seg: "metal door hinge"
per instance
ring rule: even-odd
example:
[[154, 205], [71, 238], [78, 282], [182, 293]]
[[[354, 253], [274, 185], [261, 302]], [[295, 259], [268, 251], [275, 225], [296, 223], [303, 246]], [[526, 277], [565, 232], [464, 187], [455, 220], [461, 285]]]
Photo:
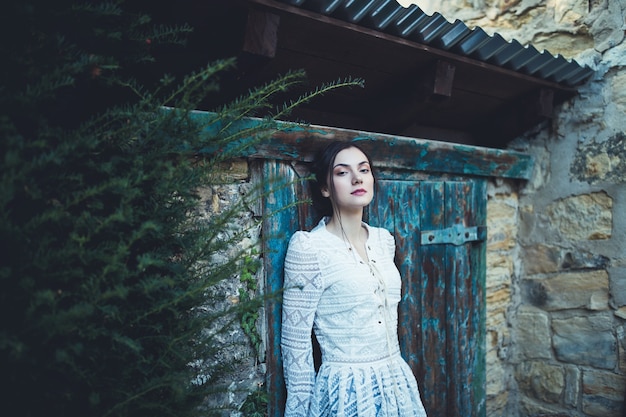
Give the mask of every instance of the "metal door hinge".
[[421, 245], [444, 244], [462, 245], [467, 242], [484, 240], [486, 236], [486, 226], [479, 226], [467, 227], [462, 224], [455, 224], [454, 226], [444, 229], [439, 230], [423, 231], [421, 233]]

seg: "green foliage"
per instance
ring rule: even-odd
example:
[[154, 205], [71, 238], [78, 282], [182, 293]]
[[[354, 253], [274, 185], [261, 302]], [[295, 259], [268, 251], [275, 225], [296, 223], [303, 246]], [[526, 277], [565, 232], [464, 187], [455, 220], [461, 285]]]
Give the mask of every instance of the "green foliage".
[[243, 307], [239, 313], [240, 323], [244, 332], [248, 337], [254, 349], [254, 351], [258, 353], [261, 343], [261, 336], [257, 329], [257, 321], [259, 318], [259, 310], [253, 301], [257, 295], [258, 286], [256, 274], [260, 265], [260, 261], [257, 256], [256, 250], [252, 250], [250, 256], [244, 257], [240, 272], [240, 280], [244, 287], [239, 289], [239, 301]]
[[250, 393], [242, 405], [240, 410], [245, 417], [266, 417], [268, 414], [268, 401], [269, 403], [268, 393], [262, 385], [258, 389]]
[[[303, 79], [302, 72], [290, 73], [221, 108], [206, 120], [189, 112], [218, 87], [215, 75], [235, 65], [233, 60], [216, 61], [180, 80], [165, 74], [157, 85], [145, 85], [135, 76], [161, 42], [182, 43], [190, 28], [155, 25], [147, 14], [126, 12], [123, 1], [52, 0], [9, 0], [0, 19], [0, 46], [4, 62], [0, 69], [0, 241], [4, 242], [0, 263], [0, 365], [5, 385], [0, 398], [4, 409], [21, 416], [191, 416], [212, 414], [204, 405], [234, 365], [216, 360], [224, 347], [219, 338], [232, 321], [239, 321], [257, 349], [260, 338], [254, 327], [260, 301], [254, 297], [256, 264], [245, 246], [219, 262], [215, 255], [236, 246], [248, 232], [232, 225], [249, 202], [244, 201], [207, 219], [198, 210], [200, 187], [215, 184], [220, 162], [234, 157], [264, 137], [264, 132], [276, 126], [271, 117], [256, 125], [243, 128], [237, 122], [262, 110], [272, 109], [270, 98]], [[240, 304], [230, 309], [209, 309], [214, 287], [238, 271], [245, 286]], [[280, 118], [297, 104], [344, 84], [335, 82], [270, 113]], [[361, 85], [361, 80], [351, 80], [348, 85]]]

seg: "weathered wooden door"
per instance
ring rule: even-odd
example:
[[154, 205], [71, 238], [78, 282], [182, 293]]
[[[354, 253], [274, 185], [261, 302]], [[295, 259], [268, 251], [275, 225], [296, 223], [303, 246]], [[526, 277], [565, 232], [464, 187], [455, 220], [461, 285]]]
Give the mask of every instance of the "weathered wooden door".
[[388, 229], [395, 235], [397, 247], [396, 261], [403, 279], [403, 295], [399, 310], [399, 335], [402, 352], [418, 379], [426, 409], [432, 416], [480, 416], [485, 414], [485, 354], [485, 303], [484, 299], [485, 255], [486, 189], [483, 180], [411, 181], [379, 181], [378, 199], [370, 208], [369, 223]]
[[[385, 227], [395, 235], [397, 247], [396, 262], [403, 278], [403, 296], [400, 306], [399, 334], [402, 353], [417, 377], [425, 407], [430, 416], [468, 417], [485, 415], [485, 257], [486, 181], [480, 178], [414, 179], [411, 171], [385, 171], [379, 175], [377, 194], [366, 215], [370, 225]], [[265, 222], [265, 263], [268, 292], [281, 291], [283, 262], [289, 238], [295, 230], [309, 230], [318, 221], [308, 205], [295, 203], [309, 196], [306, 183], [297, 181], [304, 171], [286, 162], [270, 160], [262, 162], [259, 175], [269, 180], [273, 191], [267, 194], [264, 204], [265, 213], [273, 213]], [[282, 417], [285, 395], [280, 354], [280, 302], [272, 302], [268, 307], [268, 336], [267, 359], [271, 417]]]

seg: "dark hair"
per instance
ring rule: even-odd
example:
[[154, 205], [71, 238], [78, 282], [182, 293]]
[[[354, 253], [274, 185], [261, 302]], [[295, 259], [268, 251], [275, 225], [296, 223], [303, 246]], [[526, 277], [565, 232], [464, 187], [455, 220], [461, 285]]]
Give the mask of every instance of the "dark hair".
[[315, 210], [319, 216], [330, 216], [334, 215], [331, 199], [323, 196], [320, 189], [327, 186], [332, 196], [334, 193], [334, 186], [332, 181], [328, 184], [328, 178], [332, 178], [333, 164], [338, 153], [345, 149], [356, 148], [365, 154], [370, 164], [370, 168], [373, 174], [372, 160], [363, 149], [354, 142], [346, 141], [333, 141], [323, 148], [317, 153], [311, 168], [311, 172], [315, 178], [312, 182], [312, 188], [311, 186], [313, 205]]

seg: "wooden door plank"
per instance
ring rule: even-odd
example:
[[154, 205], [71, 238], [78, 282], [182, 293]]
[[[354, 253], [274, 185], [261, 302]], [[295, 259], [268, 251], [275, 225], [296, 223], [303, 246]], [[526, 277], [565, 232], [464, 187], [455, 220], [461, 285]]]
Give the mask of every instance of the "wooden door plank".
[[377, 197], [374, 204], [370, 206], [369, 217], [370, 224], [385, 228], [393, 234], [396, 242], [396, 256], [395, 261], [402, 278], [402, 299], [399, 308], [399, 320], [398, 335], [403, 357], [409, 364], [418, 379], [421, 373], [423, 342], [421, 338], [420, 285], [419, 269], [415, 267], [414, 261], [417, 249], [415, 243], [419, 228], [419, 188], [416, 183], [401, 181], [378, 181]]
[[[472, 312], [472, 329], [474, 344], [474, 351], [472, 367], [473, 378], [471, 382], [473, 409], [474, 416], [481, 417], [486, 417], [486, 296], [486, 227], [485, 232], [480, 241], [471, 244], [470, 260], [472, 275], [470, 291], [476, 306]], [[473, 203], [473, 218], [477, 225], [486, 225], [487, 219], [487, 180], [477, 178], [474, 182]]]
[[298, 195], [296, 175], [289, 165], [275, 160], [268, 160], [263, 163], [261, 169], [261, 182], [260, 186], [263, 192], [263, 239], [262, 243], [265, 274], [265, 294], [270, 296], [266, 303], [267, 336], [266, 357], [267, 371], [266, 378], [269, 395], [268, 409], [270, 417], [279, 417], [283, 415], [286, 396], [286, 390], [282, 370], [282, 361], [280, 343], [280, 333], [282, 308], [280, 298], [283, 282], [284, 261], [290, 236], [295, 231], [299, 229], [297, 207]]
[[421, 303], [421, 274], [414, 262], [418, 248], [415, 244], [419, 228], [419, 205], [420, 197], [418, 184], [403, 181], [396, 182], [393, 198], [395, 203], [394, 224], [394, 230], [397, 245], [396, 256], [396, 261], [403, 279], [403, 292], [399, 312], [399, 340], [404, 349], [406, 359], [418, 379], [423, 372], [423, 344], [421, 327], [422, 317], [420, 309]]
[[[423, 380], [423, 389], [428, 407], [427, 411], [433, 415], [447, 416], [449, 403], [453, 400], [447, 390], [447, 382], [451, 372], [446, 354], [449, 337], [446, 325], [446, 299], [447, 283], [445, 278], [447, 274], [444, 263], [445, 253], [445, 245], [429, 245], [421, 246], [419, 256], [415, 260], [415, 267], [419, 270], [422, 283], [420, 299], [422, 322], [422, 333], [421, 337], [424, 341], [424, 349], [422, 354]], [[435, 230], [444, 228], [444, 182], [421, 182], [419, 207], [421, 223], [421, 230]], [[418, 245], [421, 240], [416, 237]]]
[[[464, 288], [463, 301], [465, 309], [459, 340], [459, 345], [466, 350], [461, 364], [463, 373], [468, 376], [459, 382], [463, 384], [461, 404], [466, 413], [480, 417], [485, 415], [485, 322], [486, 302], [484, 290], [485, 282], [486, 244], [484, 235], [480, 241], [463, 245], [465, 252], [458, 248], [463, 261], [463, 268], [462, 273], [457, 275], [457, 279], [463, 279], [459, 283]], [[457, 204], [455, 211], [460, 208], [458, 203], [459, 199], [463, 200], [464, 207], [461, 221], [465, 224], [483, 226], [486, 222], [486, 181], [477, 181], [465, 184], [454, 184], [456, 193], [451, 193], [451, 198], [446, 199], [448, 204]]]
[[[466, 415], [471, 409], [468, 399], [468, 386], [467, 381], [472, 378], [468, 364], [470, 354], [469, 345], [468, 315], [473, 307], [467, 293], [466, 285], [471, 278], [470, 273], [469, 257], [467, 245], [446, 245], [446, 252], [445, 256], [449, 290], [447, 292], [447, 306], [448, 330], [450, 338], [447, 353], [448, 359], [451, 369], [448, 380], [448, 391], [454, 399], [451, 403], [450, 415]], [[445, 188], [445, 226], [450, 227], [456, 224], [471, 225], [466, 223], [467, 195], [471, 195], [471, 183], [459, 182], [447, 182]]]
[[[484, 266], [479, 267], [480, 261], [484, 265], [484, 241], [459, 245], [446, 245], [447, 274], [449, 278], [448, 305], [448, 323], [449, 337], [448, 362], [452, 367], [448, 382], [449, 394], [455, 398], [449, 411], [450, 415], [461, 415], [484, 416], [484, 411], [484, 346]], [[449, 227], [459, 223], [465, 226], [483, 225], [485, 220], [486, 202], [486, 184], [480, 180], [470, 182], [447, 182], [445, 195], [446, 213], [445, 225]]]

